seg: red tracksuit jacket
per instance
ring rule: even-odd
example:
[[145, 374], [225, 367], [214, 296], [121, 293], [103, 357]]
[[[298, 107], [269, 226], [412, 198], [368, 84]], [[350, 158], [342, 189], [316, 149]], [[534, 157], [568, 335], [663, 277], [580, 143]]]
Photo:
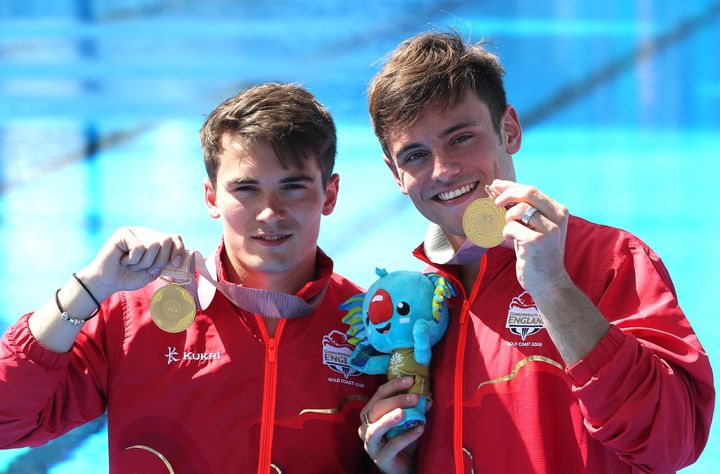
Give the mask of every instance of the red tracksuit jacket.
[[310, 296], [327, 284], [325, 298], [309, 316], [281, 321], [273, 338], [269, 338], [261, 318], [236, 308], [218, 291], [205, 311], [200, 309], [190, 329], [177, 334], [165, 333], [152, 323], [148, 309], [152, 292], [150, 286], [137, 291], [117, 294], [104, 303], [100, 315], [86, 324], [69, 354], [55, 354], [41, 347], [27, 327], [28, 314], [3, 335], [0, 365], [0, 447], [37, 446], [108, 411], [110, 472], [122, 473], [327, 473], [364, 471], [368, 461], [357, 434], [360, 410], [383, 379], [356, 373], [343, 362], [351, 348], [347, 345], [338, 304], [363, 290], [332, 271], [332, 261], [319, 251], [317, 279], [303, 290]]
[[[482, 259], [480, 274], [470, 295], [464, 295], [454, 265], [432, 267], [449, 278], [459, 290], [453, 319], [443, 340], [433, 350], [431, 369], [434, 399], [427, 426], [418, 450], [418, 473], [589, 473], [672, 472], [697, 460], [707, 440], [714, 404], [713, 378], [708, 358], [679, 307], [672, 282], [659, 257], [643, 243], [628, 233], [571, 217], [568, 230], [564, 264], [571, 277], [612, 324], [610, 332], [581, 362], [567, 368], [545, 329], [532, 299], [516, 280], [514, 251], [499, 246], [488, 251]], [[415, 255], [430, 263], [421, 246]]]

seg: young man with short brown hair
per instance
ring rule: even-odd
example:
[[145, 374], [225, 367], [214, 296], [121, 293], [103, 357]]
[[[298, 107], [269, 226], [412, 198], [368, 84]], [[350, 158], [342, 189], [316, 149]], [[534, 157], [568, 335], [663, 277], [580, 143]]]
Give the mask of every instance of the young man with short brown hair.
[[[516, 110], [506, 102], [499, 60], [480, 46], [467, 44], [457, 33], [423, 33], [402, 43], [391, 55], [369, 88], [369, 110], [387, 162], [400, 189], [431, 223], [425, 241], [414, 254], [454, 284], [459, 293], [447, 335], [432, 352], [433, 403], [426, 424], [388, 441], [382, 436], [403, 416], [400, 408], [418, 403], [415, 395], [402, 394], [410, 380], [396, 379], [383, 385], [364, 409], [360, 434], [371, 457], [383, 471], [391, 473], [421, 472], [566, 473], [672, 472], [696, 461], [707, 441], [714, 404], [713, 379], [708, 357], [679, 307], [672, 282], [659, 257], [640, 240], [626, 232], [570, 216], [568, 209], [533, 186], [517, 183], [512, 155], [519, 151], [523, 135]], [[485, 240], [484, 215], [465, 214], [475, 202], [501, 210], [497, 246], [477, 244], [467, 239]]]
[[[91, 263], [80, 270], [38, 310], [22, 317], [3, 337], [0, 364], [0, 447], [38, 446], [108, 411], [110, 472], [362, 472], [369, 462], [356, 435], [359, 409], [376, 387], [375, 378], [359, 374], [343, 362], [350, 350], [338, 305], [362, 290], [333, 271], [333, 261], [316, 246], [321, 216], [332, 213], [339, 189], [339, 177], [332, 172], [335, 155], [335, 128], [331, 116], [306, 89], [290, 84], [267, 84], [247, 90], [220, 105], [209, 116], [200, 133], [208, 172], [204, 195], [210, 216], [222, 220], [223, 236], [217, 252], [206, 261], [187, 251], [180, 237], [137, 227], [122, 227], [108, 240]], [[175, 276], [189, 256], [192, 262], [188, 296], [157, 278], [164, 272]]]

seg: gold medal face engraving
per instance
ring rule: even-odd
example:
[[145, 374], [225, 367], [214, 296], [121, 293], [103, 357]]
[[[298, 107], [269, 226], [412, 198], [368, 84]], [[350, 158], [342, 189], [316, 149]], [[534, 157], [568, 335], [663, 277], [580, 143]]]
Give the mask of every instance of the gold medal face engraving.
[[171, 283], [158, 289], [153, 295], [150, 306], [150, 311], [153, 322], [161, 329], [170, 333], [176, 333], [184, 331], [191, 325], [195, 318], [196, 312], [196, 307], [191, 293], [180, 285]]
[[493, 198], [480, 198], [470, 203], [464, 211], [462, 224], [467, 238], [469, 239], [476, 245], [483, 248], [491, 248], [496, 246], [503, 242], [503, 229], [505, 225], [505, 219], [506, 209], [496, 206]]

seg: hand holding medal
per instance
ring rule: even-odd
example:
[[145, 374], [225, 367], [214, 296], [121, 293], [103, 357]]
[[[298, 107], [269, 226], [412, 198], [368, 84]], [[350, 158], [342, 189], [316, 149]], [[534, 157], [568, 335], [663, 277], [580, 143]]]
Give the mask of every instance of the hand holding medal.
[[[198, 308], [205, 309], [212, 300], [216, 290], [223, 294], [235, 306], [251, 313], [270, 318], [296, 318], [310, 314], [323, 298], [327, 287], [318, 288], [311, 293], [300, 296], [258, 288], [254, 288], [218, 280], [215, 265], [217, 255], [206, 261], [198, 251], [187, 251], [179, 235], [172, 236], [142, 227], [124, 227], [117, 230], [105, 244], [88, 270], [90, 274], [101, 276], [96, 286], [109, 289], [107, 294], [98, 293], [103, 299], [118, 291], [132, 291], [149, 284], [155, 290], [150, 300], [149, 310], [153, 323], [164, 332], [177, 333], [184, 331], [194, 323]], [[185, 258], [178, 266], [176, 259]]]
[[505, 235], [512, 241], [516, 257], [517, 279], [521, 286], [532, 294], [534, 298], [548, 290], [548, 286], [561, 280], [567, 281], [568, 277], [564, 265], [564, 250], [569, 218], [568, 209], [533, 186], [517, 183], [512, 181], [495, 179], [490, 190], [498, 193], [495, 199], [500, 206], [506, 207], [506, 223], [503, 230]]

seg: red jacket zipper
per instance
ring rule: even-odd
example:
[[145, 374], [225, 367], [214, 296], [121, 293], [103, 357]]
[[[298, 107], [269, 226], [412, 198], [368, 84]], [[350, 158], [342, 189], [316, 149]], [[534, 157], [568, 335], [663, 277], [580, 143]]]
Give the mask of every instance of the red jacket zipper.
[[470, 310], [471, 302], [475, 300], [487, 265], [487, 252], [482, 257], [478, 274], [469, 299], [464, 300], [461, 312], [458, 342], [456, 350], [456, 357], [454, 381], [454, 417], [453, 448], [456, 472], [458, 474], [464, 474], [463, 440], [463, 419], [462, 415], [463, 405], [463, 378], [465, 347], [467, 338], [467, 322]]
[[266, 349], [264, 369], [264, 380], [260, 438], [260, 447], [258, 461], [258, 474], [270, 474], [274, 426], [277, 383], [277, 373], [278, 345], [285, 323], [284, 319], [278, 323], [274, 337], [269, 337], [264, 322], [261, 317], [256, 315], [256, 318]]

